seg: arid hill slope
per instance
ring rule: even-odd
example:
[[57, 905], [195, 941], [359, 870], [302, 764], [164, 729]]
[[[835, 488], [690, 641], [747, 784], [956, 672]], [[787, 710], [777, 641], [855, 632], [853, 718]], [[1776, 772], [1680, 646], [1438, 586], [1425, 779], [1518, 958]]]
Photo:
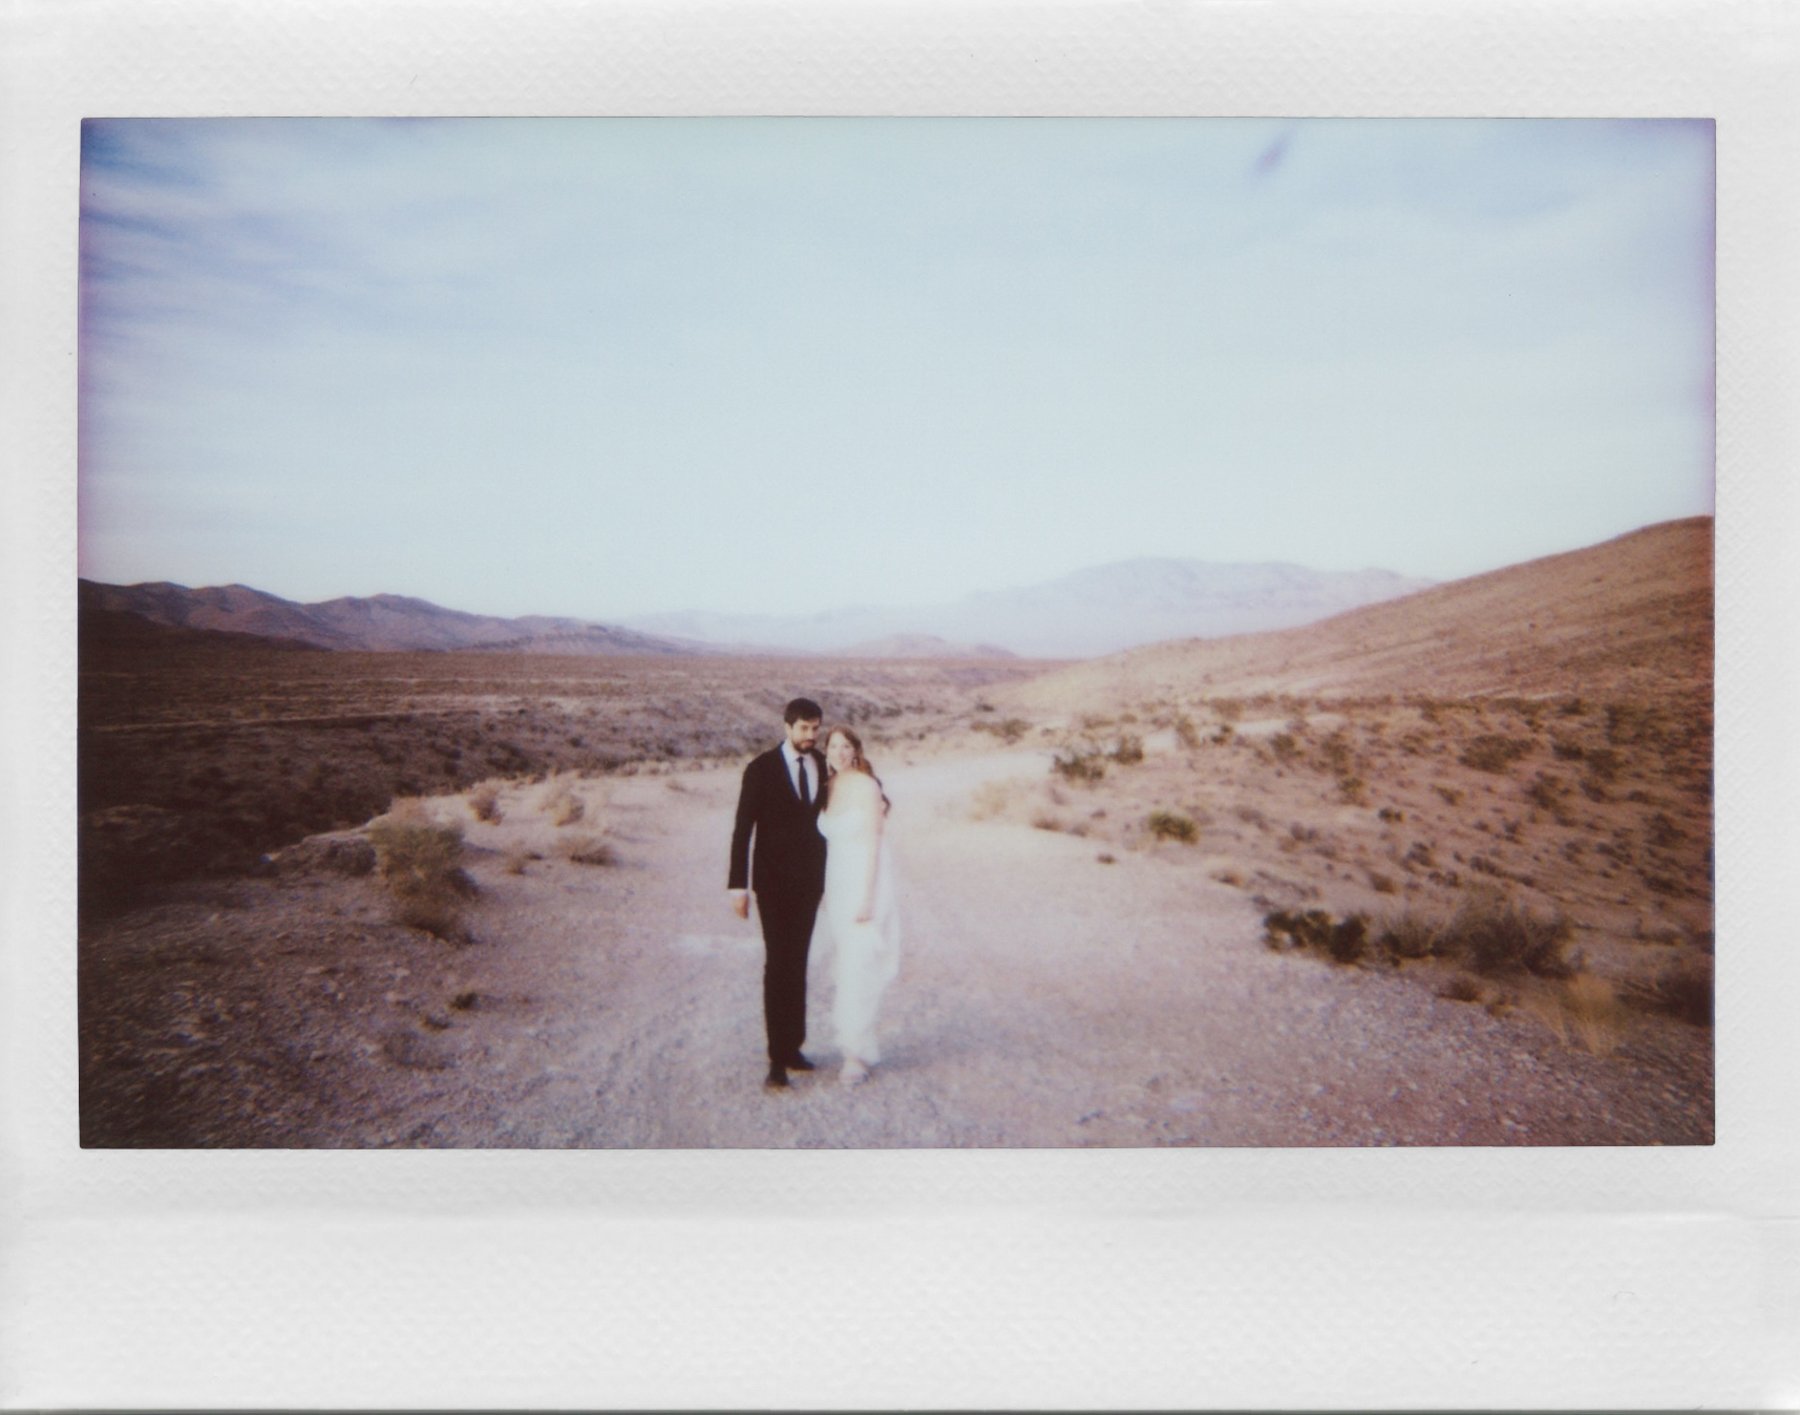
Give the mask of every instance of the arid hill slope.
[[373, 652], [468, 651], [537, 654], [615, 656], [692, 656], [702, 647], [577, 619], [537, 616], [506, 618], [447, 609], [421, 599], [387, 594], [300, 604], [240, 584], [194, 589], [163, 582], [120, 587], [83, 580], [78, 588], [83, 619], [105, 614], [130, 614], [164, 627], [229, 633], [295, 642], [317, 648]]
[[1553, 556], [1446, 584], [1296, 629], [1218, 639], [1174, 641], [1071, 667], [1006, 689], [1001, 696], [1020, 709], [1068, 711], [1162, 696], [1280, 693], [1340, 695], [1425, 692], [1437, 695], [1575, 693], [1661, 698], [1707, 690], [1712, 672], [1712, 519], [1700, 517], [1654, 525], [1593, 547]]

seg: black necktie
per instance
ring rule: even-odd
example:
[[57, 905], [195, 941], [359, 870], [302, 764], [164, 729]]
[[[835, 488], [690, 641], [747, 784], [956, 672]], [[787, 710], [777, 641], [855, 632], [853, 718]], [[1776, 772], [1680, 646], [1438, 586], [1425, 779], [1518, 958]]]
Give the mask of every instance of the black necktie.
[[805, 758], [800, 756], [797, 761], [800, 789], [800, 797], [803, 805], [810, 806], [811, 800]]

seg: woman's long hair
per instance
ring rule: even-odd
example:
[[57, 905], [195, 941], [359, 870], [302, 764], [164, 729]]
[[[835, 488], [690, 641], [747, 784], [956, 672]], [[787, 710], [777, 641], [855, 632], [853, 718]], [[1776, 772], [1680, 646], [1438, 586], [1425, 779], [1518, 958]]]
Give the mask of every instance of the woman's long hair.
[[[874, 780], [881, 795], [884, 812], [891, 807], [879, 777], [875, 774], [864, 752], [862, 740], [849, 726], [838, 725], [831, 728], [825, 735], [824, 741], [828, 756], [831, 739], [835, 736], [843, 736], [852, 747], [854, 754], [850, 769], [860, 771]], [[831, 782], [829, 778], [826, 785], [826, 800], [829, 801]]]

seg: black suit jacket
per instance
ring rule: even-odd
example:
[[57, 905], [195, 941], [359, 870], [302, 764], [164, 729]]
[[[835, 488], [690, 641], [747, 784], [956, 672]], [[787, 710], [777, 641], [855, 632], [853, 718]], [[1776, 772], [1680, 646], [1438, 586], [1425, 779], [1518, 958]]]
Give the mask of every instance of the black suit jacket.
[[826, 846], [816, 827], [826, 763], [817, 750], [808, 754], [812, 799], [809, 805], [800, 802], [779, 746], [754, 758], [744, 770], [732, 840], [728, 889], [754, 888], [759, 894], [794, 900], [819, 897], [823, 892]]

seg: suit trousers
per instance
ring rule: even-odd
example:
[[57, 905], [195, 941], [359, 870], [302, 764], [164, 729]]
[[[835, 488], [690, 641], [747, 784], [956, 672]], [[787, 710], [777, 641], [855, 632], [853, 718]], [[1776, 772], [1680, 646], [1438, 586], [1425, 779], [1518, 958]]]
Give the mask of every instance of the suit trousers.
[[765, 945], [765, 963], [763, 983], [764, 1011], [770, 1062], [785, 1062], [800, 1051], [806, 1036], [806, 1002], [808, 954], [821, 896], [758, 891], [756, 899]]

